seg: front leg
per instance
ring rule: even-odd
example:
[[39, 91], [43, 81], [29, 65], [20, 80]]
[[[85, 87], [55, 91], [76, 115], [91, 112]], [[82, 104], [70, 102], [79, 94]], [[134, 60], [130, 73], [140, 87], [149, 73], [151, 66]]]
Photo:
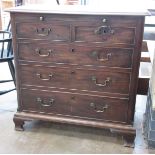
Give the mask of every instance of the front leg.
[[14, 116], [13, 120], [15, 125], [15, 130], [18, 131], [24, 131], [23, 124], [24, 126], [24, 120], [18, 117]]
[[127, 135], [123, 135], [124, 145], [125, 147], [129, 147], [134, 148], [134, 143], [135, 145], [134, 141], [135, 139], [135, 135], [129, 135], [125, 134]]
[[134, 146], [134, 142], [136, 134], [136, 130], [134, 128], [128, 127], [121, 130], [122, 129], [111, 129], [109, 130], [113, 133], [116, 133], [122, 136], [123, 136], [124, 144], [125, 147], [129, 147], [133, 148]]

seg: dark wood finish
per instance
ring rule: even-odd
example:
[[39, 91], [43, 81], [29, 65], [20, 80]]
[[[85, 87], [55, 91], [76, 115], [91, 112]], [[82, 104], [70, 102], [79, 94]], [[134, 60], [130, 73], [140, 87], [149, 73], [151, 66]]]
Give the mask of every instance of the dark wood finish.
[[127, 147], [132, 147], [133, 149], [134, 145], [135, 135], [133, 134], [134, 135], [128, 134], [124, 134], [123, 136], [124, 142], [124, 146]]
[[133, 125], [126, 125], [118, 123], [114, 123], [101, 121], [95, 121], [87, 119], [79, 118], [72, 118], [72, 117], [57, 115], [59, 116], [53, 115], [49, 115], [35, 114], [27, 112], [17, 112], [14, 116], [14, 118], [20, 121], [25, 120], [41, 120], [54, 122], [65, 123], [80, 125], [95, 127], [99, 128], [103, 128], [110, 129], [112, 133], [113, 132], [118, 132], [122, 134], [127, 134], [131, 136], [135, 135], [135, 129], [131, 126]]
[[15, 129], [18, 131], [24, 131], [23, 124], [24, 126], [25, 118], [24, 120], [20, 117], [18, 117], [14, 116], [13, 120], [15, 125]]
[[71, 102], [70, 104], [71, 99], [71, 95], [72, 94], [68, 95], [62, 93], [58, 93], [52, 92], [53, 93], [48, 92], [38, 91], [30, 90], [26, 90], [22, 89], [21, 92], [22, 100], [21, 109], [24, 111], [32, 112], [31, 111], [38, 113], [53, 114], [59, 114], [70, 115], [71, 113]]
[[147, 43], [148, 42], [144, 41], [142, 43], [141, 58], [140, 61], [143, 62], [151, 62], [149, 53], [148, 52], [148, 48]]
[[[32, 23], [34, 22], [40, 24], [40, 23], [44, 24], [54, 22], [62, 22], [68, 25], [71, 24], [77, 25], [77, 22], [87, 23], [89, 22], [90, 24], [95, 25], [93, 24], [100, 26], [100, 25], [104, 25], [108, 24], [114, 27], [136, 27], [138, 22], [140, 21], [139, 16], [126, 16], [116, 15], [118, 16], [112, 15], [114, 16], [110, 15], [89, 15], [89, 12], [87, 15], [79, 14], [81, 15], [77, 14], [76, 17], [72, 14], [57, 14], [51, 13], [52, 14], [40, 13], [39, 12], [34, 14], [35, 13], [29, 13], [29, 16], [27, 16], [27, 13], [23, 13], [21, 12], [15, 14], [20, 14], [20, 16], [18, 15], [15, 17], [14, 17], [17, 23], [25, 22]], [[43, 20], [40, 20], [40, 17], [43, 17]], [[106, 19], [105, 23], [104, 21], [103, 23], [103, 19]]]
[[50, 66], [36, 66], [20, 65], [22, 77], [21, 78], [22, 85], [38, 85], [50, 87], [62, 88], [75, 89], [80, 90], [97, 91], [115, 93], [127, 94], [129, 93], [130, 79], [130, 74], [128, 73], [115, 72], [115, 73], [109, 71], [105, 71], [102, 69], [95, 70], [91, 69], [81, 69], [69, 67], [64, 67]]
[[44, 39], [48, 39], [57, 42], [66, 42], [70, 40], [70, 29], [69, 25], [66, 25], [62, 22], [58, 22], [53, 21], [52, 23], [45, 23], [47, 24], [42, 23], [38, 24], [38, 23], [20, 23], [17, 24], [17, 34], [18, 38], [27, 38]]
[[14, 40], [15, 61], [17, 74], [18, 110], [14, 117], [16, 129], [23, 127], [23, 121], [34, 119], [89, 126], [101, 128], [107, 128], [111, 130], [122, 134], [127, 141], [133, 141], [135, 136], [135, 131], [133, 124], [135, 104], [138, 82], [138, 73], [140, 61], [144, 20], [144, 15], [138, 16], [134, 16], [130, 15], [126, 16], [118, 14], [117, 15], [99, 14], [85, 14], [80, 13], [66, 14], [31, 12], [13, 11], [11, 14]]
[[138, 79], [138, 83], [137, 94], [143, 95], [147, 95], [148, 94], [149, 82], [150, 78], [142, 78], [144, 77]]
[[123, 99], [115, 98], [116, 99], [105, 97], [96, 97], [91, 95], [64, 93], [66, 92], [57, 92], [53, 91], [51, 92], [47, 91], [45, 92], [43, 91], [22, 89], [21, 91], [22, 101], [22, 105], [21, 107], [22, 111], [27, 112], [39, 113], [52, 114], [70, 115], [71, 117], [88, 118], [92, 120], [101, 120], [117, 122], [121, 122], [125, 123], [127, 119], [127, 111], [128, 107], [127, 105], [128, 101], [127, 99]]
[[141, 56], [141, 57], [140, 61], [143, 62], [151, 62], [151, 61], [149, 56]]
[[[132, 57], [134, 50], [135, 49], [129, 48], [122, 48], [102, 47], [103, 46], [96, 47], [89, 45], [90, 46], [85, 46], [71, 45], [71, 46], [64, 44], [55, 44], [43, 42], [38, 43], [34, 42], [33, 43], [27, 42], [29, 43], [20, 43], [18, 44], [18, 48], [21, 52], [22, 51], [19, 55], [19, 59], [21, 60], [30, 61], [38, 61], [51, 63], [58, 64], [58, 63], [80, 65], [86, 65], [105, 66], [112, 67], [131, 68], [132, 66]], [[85, 61], [81, 61], [81, 57], [82, 57], [86, 60]]]
[[71, 98], [71, 107], [72, 115], [77, 117], [93, 119], [97, 120], [101, 120], [115, 122], [122, 122], [126, 123], [127, 119], [127, 113], [128, 105], [127, 107], [128, 100], [123, 99], [121, 100], [116, 98], [114, 99], [111, 98], [111, 99], [103, 97], [97, 97], [85, 95], [72, 95]]
[[[84, 25], [76, 26], [75, 29], [76, 34], [75, 37], [75, 42], [94, 42], [99, 43], [112, 44], [110, 43], [117, 44], [115, 43], [122, 44], [129, 44], [133, 45], [135, 42], [134, 38], [135, 34], [135, 30], [134, 28], [130, 28], [114, 27], [114, 28], [110, 26], [110, 27], [105, 26], [107, 25], [103, 25], [103, 27], [99, 25], [94, 26], [96, 25], [90, 27], [90, 23], [82, 24]], [[114, 31], [113, 33], [108, 31]], [[94, 32], [97, 31], [99, 32]]]

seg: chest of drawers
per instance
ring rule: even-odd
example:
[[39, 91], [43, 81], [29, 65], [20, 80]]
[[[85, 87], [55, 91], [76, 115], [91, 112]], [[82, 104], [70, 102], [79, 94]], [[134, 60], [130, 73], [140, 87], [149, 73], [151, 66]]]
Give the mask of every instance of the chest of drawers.
[[127, 142], [133, 142], [135, 135], [135, 130], [133, 126], [135, 102], [136, 96], [141, 47], [143, 33], [144, 13], [138, 15], [132, 14], [118, 14], [101, 12], [97, 13], [91, 12], [87, 13], [81, 12], [70, 11], [70, 13], [53, 11], [39, 11], [34, 9], [30, 10], [21, 7], [10, 10], [13, 36], [15, 60], [17, 84], [18, 104], [18, 109], [14, 117], [15, 128], [18, 130], [23, 130], [24, 121], [36, 119], [42, 120], [103, 128], [108, 128], [113, 132], [117, 132], [122, 134]]

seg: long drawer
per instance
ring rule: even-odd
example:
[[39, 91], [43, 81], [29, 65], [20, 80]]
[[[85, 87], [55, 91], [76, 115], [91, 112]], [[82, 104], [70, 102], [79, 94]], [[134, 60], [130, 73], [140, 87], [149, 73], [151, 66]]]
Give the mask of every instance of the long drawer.
[[117, 72], [112, 72], [108, 70], [98, 69], [99, 70], [94, 69], [90, 69], [74, 68], [69, 67], [43, 66], [38, 65], [34, 66], [31, 66], [26, 64], [20, 66], [21, 83], [24, 85], [34, 85], [51, 87], [64, 88], [81, 90], [96, 91], [105, 92], [116, 93], [127, 94], [129, 93], [130, 81], [130, 73]]
[[[19, 60], [36, 61], [54, 63], [74, 64], [85, 65], [92, 65], [103, 66], [114, 67], [131, 68], [132, 66], [132, 59], [133, 51], [135, 51], [131, 48], [122, 48], [102, 47], [95, 47], [91, 45], [85, 46], [70, 45], [62, 44], [54, 44], [42, 42], [35, 43], [31, 43], [27, 42], [29, 43], [18, 43], [18, 50], [23, 52], [19, 52]], [[83, 59], [81, 62], [81, 58]]]
[[86, 95], [66, 93], [64, 92], [59, 92], [51, 91], [53, 92], [43, 91], [37, 90], [21, 89], [22, 102], [21, 107], [22, 105], [22, 111], [26, 111], [33, 112], [51, 114], [71, 115], [73, 117], [81, 117], [89, 119], [104, 120], [109, 121], [126, 122], [127, 120], [128, 100], [123, 100], [115, 98], [115, 99], [103, 97], [98, 97]]

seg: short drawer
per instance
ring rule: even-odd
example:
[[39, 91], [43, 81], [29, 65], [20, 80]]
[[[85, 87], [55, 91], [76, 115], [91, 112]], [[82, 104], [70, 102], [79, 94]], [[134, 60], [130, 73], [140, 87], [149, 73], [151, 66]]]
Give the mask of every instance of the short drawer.
[[21, 89], [22, 109], [22, 111], [36, 112], [50, 114], [58, 114], [67, 115], [73, 117], [79, 117], [89, 119], [102, 120], [118, 122], [126, 122], [127, 120], [128, 100], [124, 99], [119, 99], [115, 98], [115, 99], [104, 97], [97, 97], [88, 95], [76, 94], [72, 94], [64, 92], [46, 91], [37, 90]]
[[50, 92], [43, 90], [45, 91], [35, 90], [21, 89], [21, 109], [22, 111], [37, 112], [49, 114], [51, 113], [56, 114], [63, 114], [67, 115], [71, 114], [71, 106], [69, 102], [68, 101], [68, 96], [65, 95], [65, 94], [53, 93], [55, 92], [51, 93]]
[[134, 45], [135, 43], [135, 38], [137, 25], [139, 24], [139, 19], [135, 17], [121, 16], [102, 16], [104, 15], [96, 16], [84, 15], [80, 16], [76, 15], [63, 15], [35, 14], [21, 14], [19, 17], [17, 14], [16, 21], [16, 30], [17, 38], [23, 38], [44, 39], [48, 39], [52, 41], [58, 42], [62, 41], [79, 42], [90, 42], [101, 43], [112, 44], [110, 43], [119, 44], [125, 44]]
[[70, 26], [67, 24], [65, 24], [60, 22], [54, 23], [56, 22], [46, 23], [40, 23], [20, 22], [22, 23], [17, 23], [16, 26], [17, 27], [16, 30], [17, 37], [20, 39], [26, 38], [31, 39], [45, 40], [49, 40], [57, 42], [66, 42], [70, 40]]
[[50, 87], [64, 88], [67, 89], [75, 89], [79, 90], [94, 91], [106, 92], [115, 93], [127, 94], [129, 93], [130, 79], [130, 73], [112, 72], [103, 70], [103, 69], [98, 70], [94, 69], [86, 69], [78, 68], [62, 67], [50, 66], [52, 67], [46, 66], [37, 66], [21, 65], [21, 71], [20, 73], [21, 77], [21, 81], [23, 85], [38, 85]]
[[82, 65], [92, 65], [114, 67], [131, 68], [132, 66], [132, 61], [133, 49], [126, 48], [98, 47], [93, 46], [89, 44], [90, 45], [82, 46], [72, 45], [59, 44], [54, 44], [39, 42], [37, 43], [18, 43], [19, 59], [22, 60], [38, 61], [43, 62], [55, 63], [72, 64], [77, 65], [75, 64]]
[[75, 36], [74, 41], [77, 42], [88, 42], [97, 43], [114, 44], [122, 44], [133, 45], [135, 44], [135, 40], [136, 28], [132, 27], [118, 27], [107, 24], [95, 25], [86, 25], [89, 23], [83, 23], [83, 24], [75, 26]]

